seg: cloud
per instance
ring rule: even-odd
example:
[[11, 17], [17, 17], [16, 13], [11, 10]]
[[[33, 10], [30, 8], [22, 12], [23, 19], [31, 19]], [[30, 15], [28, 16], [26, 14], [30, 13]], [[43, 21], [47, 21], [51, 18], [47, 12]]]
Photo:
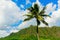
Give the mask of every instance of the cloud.
[[54, 11], [55, 11], [56, 7], [55, 3], [53, 6], [53, 3], [50, 3], [46, 5], [45, 15], [46, 14], [48, 14]]
[[29, 27], [31, 25], [36, 25], [36, 19], [34, 18], [30, 20], [22, 23], [22, 24], [19, 25], [17, 29], [21, 29], [19, 30]]
[[19, 5], [22, 7], [20, 8], [24, 8], [24, 5], [23, 4]]
[[[0, 1], [0, 14], [1, 12], [0, 18], [3, 23], [2, 24], [0, 23], [1, 26], [6, 25], [10, 25], [17, 22], [17, 21], [21, 19], [19, 18], [20, 16], [20, 10], [16, 5], [16, 4], [11, 1], [7, 1], [5, 0], [3, 1], [4, 0]], [[4, 19], [4, 20], [3, 21], [3, 19]]]
[[[13, 33], [18, 32], [21, 29], [18, 29], [17, 27], [14, 27], [14, 26], [10, 26], [14, 24], [16, 24], [21, 20], [23, 21], [26, 18], [25, 16], [23, 17], [24, 14], [26, 14], [28, 12], [28, 10], [26, 10], [24, 11], [24, 10], [20, 10], [20, 8], [17, 7], [17, 5], [13, 2], [11, 0], [2, 0], [0, 1], [0, 29], [1, 31], [0, 31], [0, 38], [3, 37], [10, 35], [13, 32]], [[22, 6], [23, 7], [23, 6]], [[4, 33], [5, 33], [5, 34]], [[4, 34], [4, 35], [3, 34]]]
[[[60, 0], [58, 0], [58, 5], [55, 5], [51, 7], [51, 6], [49, 6], [50, 8], [49, 9], [51, 9], [52, 8], [52, 15], [51, 15], [51, 18], [47, 18], [45, 19], [49, 24], [50, 28], [51, 26], [60, 26]], [[55, 10], [56, 9], [56, 6], [58, 6], [57, 10]], [[49, 10], [47, 12], [49, 12]], [[51, 4], [50, 4], [51, 5]], [[54, 11], [55, 10], [55, 11]]]
[[30, 0], [26, 0], [26, 4], [32, 3], [30, 1]]
[[60, 26], [60, 9], [59, 9], [56, 11], [52, 12], [51, 18], [47, 18], [46, 20], [49, 24], [51, 26]]
[[7, 36], [11, 33], [9, 33], [4, 30], [0, 30], [0, 38], [3, 37]]
[[58, 0], [58, 9], [60, 9], [60, 0]]
[[14, 29], [11, 25], [13, 24], [17, 24], [18, 22], [18, 21], [22, 20], [21, 16], [22, 18], [21, 11], [17, 6], [15, 3], [10, 0], [0, 0], [0, 31], [1, 29], [0, 33], [0, 37], [4, 37], [8, 35], [13, 32], [17, 32], [16, 28], [15, 30], [16, 26]]

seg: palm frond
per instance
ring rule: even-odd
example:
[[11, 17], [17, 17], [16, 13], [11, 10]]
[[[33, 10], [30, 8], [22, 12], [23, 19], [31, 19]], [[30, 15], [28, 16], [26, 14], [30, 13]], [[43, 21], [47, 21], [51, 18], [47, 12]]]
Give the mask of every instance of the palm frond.
[[41, 22], [48, 26], [48, 23], [46, 21], [42, 20], [41, 21]]
[[41, 10], [45, 10], [47, 8], [45, 7]]
[[34, 17], [29, 17], [23, 20], [25, 21], [23, 22], [28, 21]]
[[30, 12], [30, 14], [25, 14], [24, 16], [30, 17], [34, 17], [33, 16]]
[[34, 8], [32, 7], [31, 7], [27, 9], [31, 12], [33, 12]]
[[41, 22], [48, 26], [48, 24], [45, 20], [44, 22], [44, 17], [51, 17], [48, 15], [44, 14], [45, 12], [46, 7], [43, 8], [40, 12], [39, 14], [39, 8], [38, 4], [34, 4], [34, 7], [31, 7], [27, 9], [30, 11], [30, 14], [23, 15], [29, 17], [27, 18], [23, 21], [28, 21], [32, 19], [32, 18], [36, 18], [37, 20], [37, 24], [40, 25], [40, 21]]
[[45, 7], [40, 11], [39, 15], [46, 13], [45, 12], [46, 7]]
[[34, 15], [35, 13], [36, 15], [36, 12], [34, 8], [32, 7], [27, 9], [31, 12], [30, 13]]
[[44, 14], [40, 16], [47, 17], [51, 17], [51, 16]]
[[37, 12], [39, 12], [39, 8], [38, 4], [34, 4], [34, 10]]

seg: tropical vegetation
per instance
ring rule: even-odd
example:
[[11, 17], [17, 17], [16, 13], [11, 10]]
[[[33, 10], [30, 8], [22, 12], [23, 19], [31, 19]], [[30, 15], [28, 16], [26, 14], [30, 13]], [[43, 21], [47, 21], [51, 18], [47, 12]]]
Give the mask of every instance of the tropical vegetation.
[[[13, 33], [6, 37], [2, 38], [0, 38], [0, 40], [39, 40], [37, 39], [36, 30], [36, 26], [30, 26], [30, 27], [23, 29], [16, 33]], [[40, 33], [39, 38], [41, 40], [60, 40], [60, 27], [52, 26], [54, 27], [40, 27], [39, 30], [39, 35]]]

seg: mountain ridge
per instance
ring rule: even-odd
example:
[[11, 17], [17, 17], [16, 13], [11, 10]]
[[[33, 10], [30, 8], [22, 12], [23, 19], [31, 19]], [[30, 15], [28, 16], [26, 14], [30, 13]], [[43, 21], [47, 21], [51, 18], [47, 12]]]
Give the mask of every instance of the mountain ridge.
[[[37, 40], [36, 31], [36, 26], [30, 26], [30, 27], [23, 29], [16, 33], [12, 33], [8, 36], [4, 38], [0, 38], [0, 40]], [[60, 40], [60, 27], [52, 26], [54, 27], [39, 27], [39, 34], [40, 40]]]

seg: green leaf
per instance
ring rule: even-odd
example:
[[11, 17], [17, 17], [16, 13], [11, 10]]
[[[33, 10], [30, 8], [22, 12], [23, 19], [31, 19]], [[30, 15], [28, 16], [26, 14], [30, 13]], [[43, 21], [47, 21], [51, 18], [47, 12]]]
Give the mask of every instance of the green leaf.
[[45, 7], [42, 9], [45, 10], [47, 8]]
[[38, 16], [37, 19], [41, 21], [42, 20], [43, 20], [45, 19], [41, 16]]
[[39, 12], [39, 8], [38, 4], [34, 4], [34, 10], [37, 12]]
[[30, 17], [34, 17], [33, 16], [30, 12], [29, 14], [25, 14], [24, 16]]
[[51, 17], [51, 16], [44, 14], [40, 16], [47, 17]]
[[46, 13], [45, 12], [46, 7], [45, 7], [40, 11], [39, 15]]
[[24, 20], [24, 21], [28, 21], [34, 17], [29, 17], [25, 19]]
[[42, 23], [43, 23], [48, 26], [48, 23], [46, 21], [42, 20], [41, 19]]
[[35, 9], [32, 7], [28, 8], [29, 11], [31, 12]]

